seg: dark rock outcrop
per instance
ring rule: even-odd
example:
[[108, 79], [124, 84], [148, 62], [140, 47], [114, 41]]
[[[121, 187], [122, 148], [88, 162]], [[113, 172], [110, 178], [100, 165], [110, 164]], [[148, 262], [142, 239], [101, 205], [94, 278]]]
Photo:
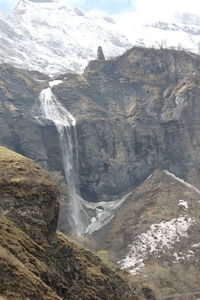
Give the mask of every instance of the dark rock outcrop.
[[77, 299], [88, 300], [92, 299], [97, 300], [103, 299], [108, 300], [118, 299], [119, 300], [136, 300], [149, 299], [145, 295], [142, 287], [138, 295], [132, 291], [124, 280], [107, 266], [101, 262], [100, 258], [94, 255], [93, 253], [78, 245], [61, 233], [56, 233], [56, 226], [58, 215], [58, 208], [56, 187], [46, 172], [41, 169], [33, 161], [15, 153], [3, 147], [0, 147], [0, 295], [6, 297], [6, 299], [24, 300], [28, 298], [32, 300], [50, 299], [54, 300], [61, 299], [73, 300]]

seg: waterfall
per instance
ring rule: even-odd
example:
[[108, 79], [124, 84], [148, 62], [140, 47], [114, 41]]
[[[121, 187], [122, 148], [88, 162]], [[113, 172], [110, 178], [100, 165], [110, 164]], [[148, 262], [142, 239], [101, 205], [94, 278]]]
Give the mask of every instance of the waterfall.
[[76, 127], [76, 121], [74, 117], [57, 100], [55, 96], [50, 88], [63, 82], [59, 80], [49, 82], [49, 87], [41, 91], [39, 98], [42, 113], [42, 117], [53, 122], [57, 129], [59, 136], [60, 144], [62, 151], [62, 156], [65, 175], [68, 184], [69, 190], [70, 201], [69, 206], [69, 221], [73, 232], [77, 235], [81, 236], [85, 231], [85, 227], [82, 216], [82, 209], [81, 198], [79, 194], [78, 157], [78, 149]]

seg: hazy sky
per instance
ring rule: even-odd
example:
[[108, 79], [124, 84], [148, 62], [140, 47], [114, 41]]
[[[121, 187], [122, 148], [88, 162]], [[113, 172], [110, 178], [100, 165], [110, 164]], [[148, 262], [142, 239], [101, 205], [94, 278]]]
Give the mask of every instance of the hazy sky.
[[[118, 13], [134, 11], [142, 11], [149, 14], [157, 14], [160, 12], [184, 11], [195, 12], [200, 14], [200, 0], [66, 0], [66, 2], [75, 6], [83, 10], [83, 11], [93, 9], [100, 9], [108, 13]], [[12, 9], [16, 4], [19, 0], [0, 0], [0, 10], [4, 10], [8, 11]]]
[[118, 13], [134, 9], [134, 0], [70, 0], [67, 2], [70, 2], [83, 10], [98, 9], [102, 10], [108, 13]]

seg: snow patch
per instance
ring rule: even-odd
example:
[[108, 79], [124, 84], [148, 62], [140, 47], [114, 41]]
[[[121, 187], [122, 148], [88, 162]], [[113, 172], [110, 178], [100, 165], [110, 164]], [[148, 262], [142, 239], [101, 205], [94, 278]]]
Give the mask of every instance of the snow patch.
[[178, 177], [174, 174], [170, 172], [167, 170], [163, 170], [164, 173], [172, 177], [183, 184], [184, 185], [188, 187], [193, 190], [199, 194], [200, 194], [200, 189], [199, 191], [196, 187], [189, 183]]
[[175, 259], [174, 263], [175, 262], [180, 261], [180, 260], [184, 260], [185, 261], [190, 259], [195, 256], [195, 255], [194, 251], [190, 250], [189, 250], [185, 253], [181, 252], [183, 251], [178, 252], [174, 252], [173, 255]]
[[144, 182], [145, 182], [152, 178], [152, 174], [149, 176], [148, 176]]
[[192, 248], [200, 248], [200, 243], [195, 243], [197, 244], [194, 244], [193, 243]]
[[118, 262], [122, 268], [126, 269], [130, 269], [130, 272], [134, 274], [139, 273], [140, 269], [144, 267], [144, 263], [148, 256], [153, 254], [159, 256], [161, 253], [166, 252], [170, 249], [172, 249], [174, 244], [180, 241], [181, 237], [188, 237], [187, 231], [189, 227], [196, 222], [191, 218], [186, 216], [183, 216], [178, 218], [174, 218], [169, 221], [163, 221], [157, 224], [153, 224], [147, 232], [137, 236], [133, 239], [132, 243], [129, 247], [129, 252], [127, 256]]
[[188, 205], [187, 201], [183, 200], [179, 200], [178, 206], [182, 206], [183, 207], [187, 210], [189, 206]]
[[111, 221], [115, 215], [116, 212], [119, 208], [123, 202], [125, 202], [131, 193], [128, 193], [121, 199], [113, 201], [107, 202], [100, 202], [96, 203], [88, 202], [82, 199], [82, 205], [87, 208], [93, 210], [96, 216], [91, 218], [91, 221], [86, 230], [86, 234], [91, 234], [96, 231], [99, 230]]
[[49, 87], [51, 87], [51, 88], [58, 85], [63, 83], [63, 81], [61, 80], [54, 80], [49, 82]]

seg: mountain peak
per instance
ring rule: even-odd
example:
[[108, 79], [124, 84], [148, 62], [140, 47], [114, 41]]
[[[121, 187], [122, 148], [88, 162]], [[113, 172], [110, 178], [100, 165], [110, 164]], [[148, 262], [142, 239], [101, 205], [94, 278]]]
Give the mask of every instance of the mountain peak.
[[33, 8], [34, 7], [39, 9], [41, 8], [45, 8], [49, 9], [52, 8], [52, 5], [55, 9], [55, 6], [61, 7], [65, 7], [69, 8], [70, 6], [63, 0], [19, 0], [19, 1], [15, 7], [14, 10], [15, 13], [24, 13], [29, 7]]

